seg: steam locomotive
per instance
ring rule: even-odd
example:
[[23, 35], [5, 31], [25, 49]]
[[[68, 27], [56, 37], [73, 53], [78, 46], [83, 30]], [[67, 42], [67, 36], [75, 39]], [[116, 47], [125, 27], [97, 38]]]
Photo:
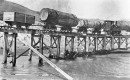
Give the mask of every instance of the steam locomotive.
[[118, 21], [113, 21], [108, 20], [104, 21], [104, 23], [105, 27], [104, 25], [104, 31], [109, 35], [121, 35], [121, 26], [119, 26], [117, 25]]
[[78, 31], [81, 32], [86, 32], [87, 33], [88, 28], [93, 28], [92, 33], [93, 34], [101, 34], [101, 30], [104, 30], [102, 31], [106, 32], [107, 35], [121, 35], [121, 26], [117, 25], [118, 21], [104, 20], [106, 21], [99, 20], [95, 20], [91, 21], [87, 20], [83, 20], [83, 23], [81, 23], [85, 25], [79, 27]]

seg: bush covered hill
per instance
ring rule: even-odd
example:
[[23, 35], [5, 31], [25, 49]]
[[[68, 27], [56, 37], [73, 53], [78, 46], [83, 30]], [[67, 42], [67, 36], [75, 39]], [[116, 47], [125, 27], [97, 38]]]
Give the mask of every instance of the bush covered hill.
[[38, 12], [31, 10], [23, 6], [16, 3], [15, 3], [8, 1], [4, 0], [0, 0], [0, 13], [7, 12], [18, 12], [26, 14], [34, 15], [36, 17], [36, 21], [39, 21], [39, 16]]

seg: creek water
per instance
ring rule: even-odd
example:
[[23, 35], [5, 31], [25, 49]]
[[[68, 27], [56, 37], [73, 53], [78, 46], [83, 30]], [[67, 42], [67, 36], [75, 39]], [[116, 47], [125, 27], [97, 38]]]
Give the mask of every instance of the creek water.
[[[77, 60], [72, 61], [68, 61], [60, 60], [61, 61], [50, 60], [54, 63], [68, 74], [74, 78], [74, 80], [130, 80], [130, 54], [110, 54], [108, 55], [97, 56], [90, 58], [84, 58], [86, 59], [80, 58], [75, 59]], [[8, 58], [8, 63], [6, 64], [0, 64], [0, 79], [3, 80], [65, 80], [65, 78], [48, 64], [45, 61], [43, 65], [38, 65], [38, 56], [33, 56], [33, 59], [30, 63], [28, 60], [28, 56], [21, 56], [17, 61], [16, 67], [12, 67], [12, 64], [10, 64], [11, 58]], [[0, 63], [2, 63], [2, 55], [0, 55]]]

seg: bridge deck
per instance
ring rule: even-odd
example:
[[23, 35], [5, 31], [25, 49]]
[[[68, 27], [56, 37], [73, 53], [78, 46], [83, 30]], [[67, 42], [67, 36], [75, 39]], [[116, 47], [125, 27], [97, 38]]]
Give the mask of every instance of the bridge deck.
[[0, 32], [6, 32], [15, 33], [19, 33], [32, 34], [32, 33], [35, 34], [40, 34], [49, 35], [64, 36], [73, 36], [84, 37], [88, 36], [89, 37], [100, 37], [98, 38], [103, 37], [111, 37], [109, 38], [114, 37], [123, 37], [128, 38], [126, 37], [130, 38], [130, 35], [115, 35], [115, 36], [103, 34], [87, 34], [77, 33], [79, 32], [75, 33], [77, 32], [72, 32], [63, 30], [59, 31], [48, 29], [43, 30], [33, 29], [18, 28], [17, 28], [5, 26], [0, 26]]

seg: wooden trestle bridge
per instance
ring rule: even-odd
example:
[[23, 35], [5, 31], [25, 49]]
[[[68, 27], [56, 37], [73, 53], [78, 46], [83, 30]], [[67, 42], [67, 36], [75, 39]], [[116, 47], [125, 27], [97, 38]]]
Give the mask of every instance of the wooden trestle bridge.
[[[76, 32], [69, 32], [65, 31], [49, 30], [44, 30], [28, 29], [14, 28], [6, 26], [1, 26], [0, 28], [0, 32], [4, 32], [4, 39], [3, 54], [5, 58], [4, 57], [3, 63], [6, 63], [7, 61], [7, 55], [10, 49], [8, 48], [13, 47], [12, 50], [14, 54], [13, 55], [12, 63], [14, 67], [16, 64], [16, 59], [23, 55], [26, 52], [30, 50], [28, 49], [20, 55], [16, 56], [16, 54], [17, 46], [16, 48], [17, 42], [17, 37], [19, 33], [31, 34], [31, 46], [35, 47], [34, 48], [38, 45], [39, 47], [39, 50], [41, 54], [45, 54], [43, 52], [43, 48], [46, 48], [51, 52], [51, 49], [57, 49], [57, 56], [60, 56], [61, 52], [61, 42], [65, 44], [64, 48], [64, 52], [66, 50], [74, 52], [79, 50], [73, 48], [77, 47], [75, 48], [79, 48], [78, 47], [82, 48], [82, 51], [85, 52], [90, 52], [91, 47], [93, 51], [94, 50], [101, 50], [99, 49], [108, 50], [106, 49], [110, 50], [118, 48], [127, 48], [129, 47], [129, 43], [130, 35], [122, 35], [114, 36], [102, 34], [84, 34]], [[44, 42], [44, 37], [45, 35], [49, 35], [50, 40], [49, 45], [51, 46], [47, 46], [46, 42]], [[12, 45], [9, 45], [8, 38], [10, 35], [13, 39], [13, 43], [9, 43]], [[65, 37], [65, 42], [61, 41], [62, 36], [63, 37]], [[39, 38], [39, 39], [36, 43], [35, 38]], [[75, 43], [79, 43], [76, 46], [75, 45]], [[31, 54], [29, 60], [31, 60], [31, 56], [32, 58]], [[77, 42], [75, 42], [76, 40], [74, 39], [77, 39]], [[54, 54], [53, 53], [49, 53], [52, 54]], [[40, 58], [39, 61], [41, 60]], [[37, 44], [41, 44], [39, 45]]]

